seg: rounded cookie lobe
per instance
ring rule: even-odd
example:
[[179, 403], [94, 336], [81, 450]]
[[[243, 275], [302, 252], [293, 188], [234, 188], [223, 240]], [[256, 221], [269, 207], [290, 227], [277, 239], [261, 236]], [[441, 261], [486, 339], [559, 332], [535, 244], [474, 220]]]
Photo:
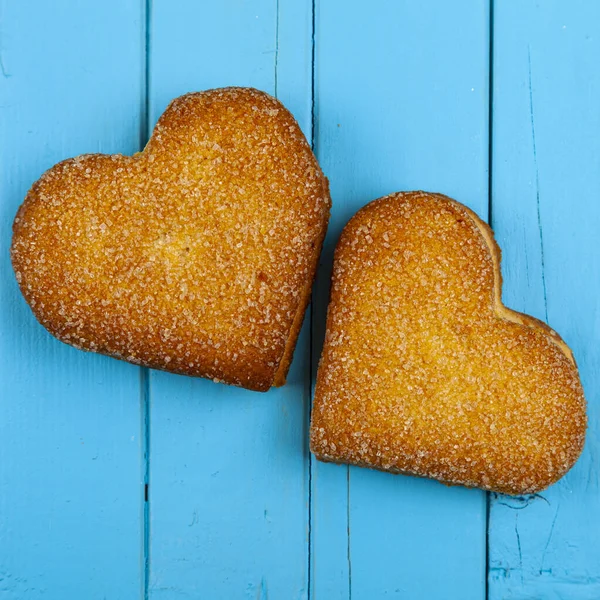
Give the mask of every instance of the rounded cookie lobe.
[[574, 464], [583, 447], [586, 424], [585, 402], [575, 363], [567, 346], [553, 330], [531, 317], [511, 311], [501, 304], [500, 254], [489, 228], [469, 209], [443, 195], [415, 192], [396, 194], [374, 201], [359, 211], [346, 226], [336, 249], [325, 344], [319, 368], [311, 425], [311, 448], [318, 458], [434, 478], [442, 481], [512, 494], [537, 492], [559, 479]]
[[133, 156], [87, 155], [64, 161], [46, 172], [33, 186], [15, 218], [11, 257], [20, 288], [38, 320], [58, 339], [85, 350], [100, 352], [134, 363], [188, 375], [206, 377], [257, 390], [283, 384], [308, 299], [329, 215], [330, 201], [327, 181], [293, 116], [275, 98], [251, 88], [226, 88], [185, 95], [173, 101], [160, 118], [144, 151]]

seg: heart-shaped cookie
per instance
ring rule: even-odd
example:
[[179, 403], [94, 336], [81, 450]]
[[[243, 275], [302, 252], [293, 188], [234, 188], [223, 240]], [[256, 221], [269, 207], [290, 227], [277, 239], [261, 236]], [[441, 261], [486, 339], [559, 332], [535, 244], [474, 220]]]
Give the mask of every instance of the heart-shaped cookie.
[[574, 359], [567, 346], [554, 331], [534, 318], [511, 311], [501, 304], [500, 252], [488, 227], [470, 210], [445, 196], [419, 192], [395, 194], [370, 203], [354, 216], [343, 231], [336, 250], [325, 344], [318, 373], [311, 427], [311, 449], [321, 460], [347, 463], [438, 479], [443, 482], [514, 494], [537, 492], [559, 479], [574, 464], [583, 447], [586, 424], [585, 402]]
[[327, 181], [293, 116], [276, 99], [254, 89], [228, 88], [185, 95], [173, 101], [161, 117], [145, 150], [135, 156], [86, 155], [56, 164], [33, 185], [15, 219], [11, 253], [14, 270], [22, 292], [38, 320], [57, 338], [78, 348], [99, 352], [134, 363], [188, 375], [207, 377], [259, 391], [284, 383], [308, 299], [329, 215], [330, 201]]

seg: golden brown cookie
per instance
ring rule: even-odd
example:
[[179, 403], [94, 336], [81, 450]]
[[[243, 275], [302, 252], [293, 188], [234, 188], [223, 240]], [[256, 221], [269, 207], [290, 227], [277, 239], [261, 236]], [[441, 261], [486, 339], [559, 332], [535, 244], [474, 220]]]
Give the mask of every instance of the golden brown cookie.
[[76, 347], [105, 354], [137, 364], [188, 375], [206, 377], [260, 391], [284, 383], [308, 300], [329, 215], [330, 201], [327, 181], [296, 121], [279, 101], [260, 91], [244, 88], [224, 88], [175, 98], [160, 119], [145, 150], [133, 156], [89, 154], [61, 162], [49, 170], [33, 185], [15, 219], [11, 257], [20, 289], [38, 320], [57, 338]]
[[558, 480], [576, 461], [583, 447], [586, 425], [585, 402], [573, 354], [556, 333], [537, 319], [507, 309], [501, 302], [500, 251], [488, 226], [466, 207], [442, 195], [414, 192], [393, 194], [370, 203], [358, 212], [345, 227], [336, 249], [325, 344], [318, 373], [311, 427], [311, 449], [320, 460], [339, 462], [438, 479], [443, 482], [514, 494], [537, 492]]

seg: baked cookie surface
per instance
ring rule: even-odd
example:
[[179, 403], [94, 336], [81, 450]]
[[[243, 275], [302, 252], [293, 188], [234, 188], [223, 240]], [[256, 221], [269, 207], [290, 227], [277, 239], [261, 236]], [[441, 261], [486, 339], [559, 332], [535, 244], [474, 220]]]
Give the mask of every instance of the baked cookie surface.
[[416, 192], [393, 194], [364, 206], [347, 224], [336, 247], [325, 344], [318, 373], [311, 424], [311, 449], [320, 460], [346, 463], [438, 479], [443, 482], [514, 494], [533, 493], [557, 481], [576, 462], [584, 443], [586, 424], [585, 402], [573, 354], [556, 333], [536, 319], [507, 309], [501, 302], [500, 252], [489, 227], [467, 208], [443, 195]]
[[32, 187], [14, 219], [11, 258], [20, 289], [38, 320], [58, 339], [82, 349], [98, 352], [138, 364], [188, 375], [206, 377], [259, 391], [284, 382], [305, 310], [329, 216], [330, 201], [327, 181], [295, 119], [280, 102], [265, 93], [249, 88], [226, 88], [185, 95], [174, 100], [160, 118], [144, 151], [131, 157], [119, 155], [85, 155], [59, 163], [44, 174]]

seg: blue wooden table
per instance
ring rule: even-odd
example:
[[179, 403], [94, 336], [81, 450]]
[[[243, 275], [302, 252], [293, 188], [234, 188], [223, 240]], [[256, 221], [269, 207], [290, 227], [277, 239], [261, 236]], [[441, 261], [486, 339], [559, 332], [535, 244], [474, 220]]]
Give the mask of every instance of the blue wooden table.
[[[382, 599], [600, 599], [599, 381], [600, 359], [600, 3], [595, 0], [483, 0], [442, 1], [234, 0], [225, 2], [188, 0], [5, 0], [0, 9], [0, 599], [256, 599], [371, 600]], [[145, 369], [68, 348], [50, 337], [35, 321], [17, 289], [8, 256], [13, 216], [29, 187], [52, 163], [83, 152], [137, 152], [170, 99], [184, 92], [226, 85], [251, 85], [278, 96], [295, 114], [330, 180], [333, 202], [332, 218], [320, 272], [287, 385], [264, 395]], [[307, 439], [311, 394], [322, 341], [332, 251], [342, 226], [361, 205], [388, 192], [412, 189], [440, 191], [464, 202], [492, 224], [503, 251], [504, 299], [509, 306], [550, 322], [574, 349], [589, 404], [590, 422], [586, 450], [574, 469], [560, 482], [540, 495], [512, 498], [371, 471], [317, 463], [309, 456]]]

